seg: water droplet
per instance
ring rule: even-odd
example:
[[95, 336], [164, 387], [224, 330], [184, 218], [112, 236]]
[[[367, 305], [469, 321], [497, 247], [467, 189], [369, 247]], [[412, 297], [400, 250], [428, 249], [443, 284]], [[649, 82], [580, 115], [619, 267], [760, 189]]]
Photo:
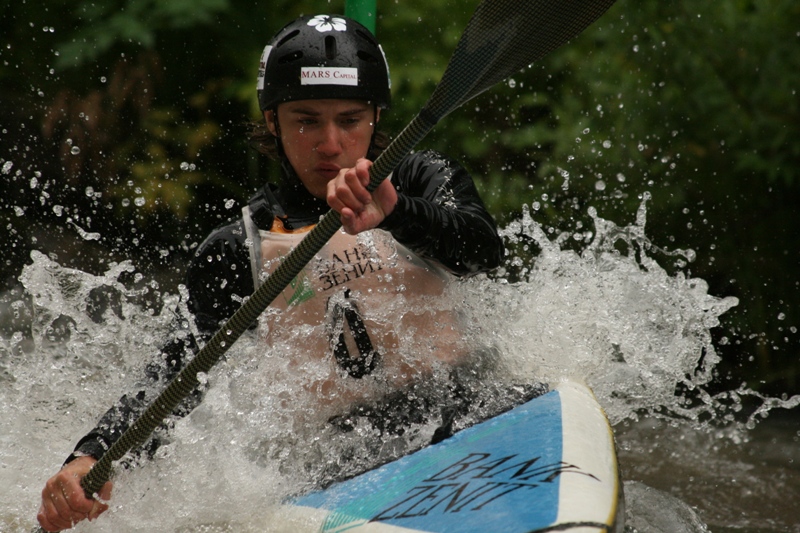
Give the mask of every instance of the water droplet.
[[7, 161], [3, 164], [2, 169], [2, 173], [5, 174], [9, 174], [11, 170], [13, 167], [13, 162], [9, 161]]
[[77, 146], [73, 146], [70, 151], [71, 154], [74, 155], [78, 155], [80, 152], [80, 148]]
[[602, 180], [598, 180], [595, 184], [595, 189], [598, 191], [604, 191], [606, 188], [606, 183]]
[[184, 171], [190, 170], [189, 169], [189, 163], [184, 161], [180, 165], [180, 169]]
[[146, 203], [146, 201], [144, 197], [136, 197], [134, 201], [135, 205], [139, 207], [141, 207], [145, 205]]
[[230, 199], [225, 202], [225, 207], [226, 209], [230, 209], [234, 207], [236, 202], [232, 199]]

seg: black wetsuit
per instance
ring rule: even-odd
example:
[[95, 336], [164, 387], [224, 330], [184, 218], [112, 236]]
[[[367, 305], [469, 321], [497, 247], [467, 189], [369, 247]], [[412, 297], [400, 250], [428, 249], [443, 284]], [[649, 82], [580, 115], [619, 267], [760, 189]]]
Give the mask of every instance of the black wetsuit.
[[[398, 193], [398, 202], [393, 211], [379, 227], [391, 233], [395, 239], [422, 257], [436, 261], [456, 275], [461, 276], [487, 271], [501, 264], [504, 248], [493, 221], [480, 198], [471, 177], [460, 165], [433, 152], [425, 151], [408, 156], [396, 167], [391, 179]], [[202, 341], [206, 341], [239, 307], [243, 298], [253, 293], [254, 285], [243, 220], [240, 218], [215, 230], [200, 246], [187, 271], [188, 307], [193, 316]], [[90, 455], [98, 459], [181, 369], [186, 353], [197, 351], [198, 341], [184, 328], [177, 328], [174, 338], [167, 343], [156, 360], [147, 366], [146, 378], [138, 392], [124, 396], [100, 420], [97, 426], [80, 440], [69, 460], [78, 455]], [[286, 163], [281, 186], [265, 185], [250, 201], [251, 218], [261, 229], [269, 229], [277, 216], [289, 230], [317, 223], [329, 209], [325, 202], [310, 195]], [[178, 414], [187, 413], [199, 400], [199, 396], [188, 400]], [[149, 443], [151, 449], [159, 445], [156, 438]]]

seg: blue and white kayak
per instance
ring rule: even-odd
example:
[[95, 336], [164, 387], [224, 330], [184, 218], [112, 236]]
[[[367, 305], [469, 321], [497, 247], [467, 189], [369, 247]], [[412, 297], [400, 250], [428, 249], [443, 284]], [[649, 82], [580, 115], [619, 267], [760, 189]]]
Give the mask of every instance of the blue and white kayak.
[[280, 521], [294, 531], [381, 533], [423, 532], [438, 533], [476, 533], [480, 532], [537, 533], [549, 532], [596, 533], [622, 532], [624, 525], [623, 501], [613, 436], [607, 418], [588, 387], [576, 382], [564, 382], [557, 385], [549, 392], [496, 417], [464, 430], [445, 440], [356, 477], [295, 499], [282, 509]]

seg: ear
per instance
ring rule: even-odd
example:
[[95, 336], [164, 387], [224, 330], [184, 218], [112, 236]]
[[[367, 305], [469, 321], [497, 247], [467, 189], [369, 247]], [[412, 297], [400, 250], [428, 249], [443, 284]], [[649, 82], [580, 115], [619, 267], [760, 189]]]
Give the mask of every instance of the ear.
[[274, 109], [264, 111], [264, 116], [267, 126], [269, 130], [273, 136], [278, 137], [275, 113]]

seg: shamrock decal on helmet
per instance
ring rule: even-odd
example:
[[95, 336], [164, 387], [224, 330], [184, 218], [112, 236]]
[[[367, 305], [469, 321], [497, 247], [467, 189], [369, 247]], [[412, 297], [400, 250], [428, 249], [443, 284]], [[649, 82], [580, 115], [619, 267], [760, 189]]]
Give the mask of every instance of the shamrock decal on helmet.
[[318, 31], [322, 33], [328, 32], [333, 30], [343, 32], [347, 29], [345, 19], [337, 17], [332, 17], [328, 15], [317, 15], [307, 22], [308, 26], [313, 26]]

